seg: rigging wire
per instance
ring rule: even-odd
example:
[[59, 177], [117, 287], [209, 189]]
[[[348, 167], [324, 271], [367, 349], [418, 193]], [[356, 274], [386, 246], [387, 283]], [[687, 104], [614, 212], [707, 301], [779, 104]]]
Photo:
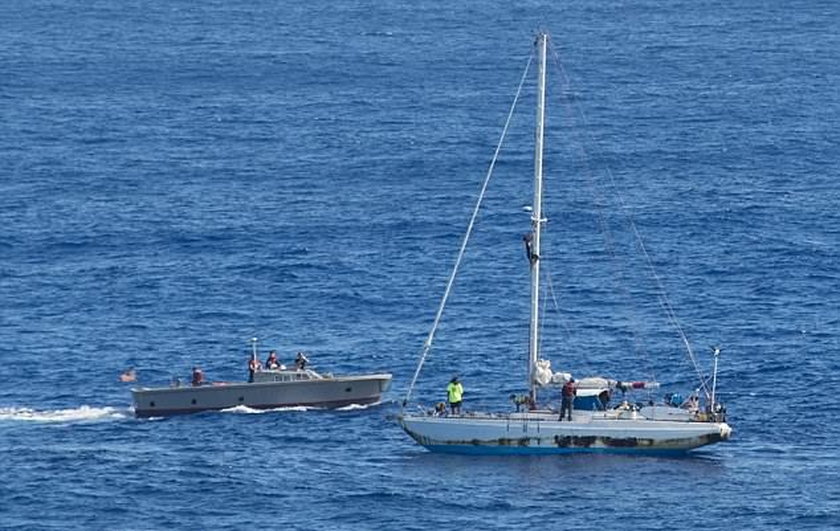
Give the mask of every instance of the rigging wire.
[[[577, 145], [581, 162], [585, 168], [585, 174], [595, 197], [594, 204], [597, 215], [597, 224], [600, 232], [604, 239], [604, 249], [608, 255], [615, 274], [613, 278], [618, 279], [617, 286], [627, 301], [632, 301], [632, 296], [627, 287], [629, 276], [623, 262], [617, 259], [617, 245], [603, 208], [607, 202], [601, 189], [592, 177], [595, 173], [592, 169], [586, 149], [581, 145]], [[639, 354], [648, 372], [648, 379], [653, 382], [657, 380], [649, 354], [639, 331], [641, 327], [635, 312], [630, 312], [630, 333], [635, 352]], [[554, 64], [563, 75], [563, 85], [561, 89], [561, 94], [571, 91], [569, 78], [559, 62], [557, 50], [552, 48]], [[569, 97], [568, 101], [569, 107], [573, 106], [573, 98]], [[586, 126], [585, 116], [582, 120]]]
[[[543, 267], [546, 274], [547, 286], [548, 292], [552, 301], [554, 309], [559, 319], [564, 335], [564, 343], [567, 347], [566, 353], [568, 354], [568, 348], [572, 350], [583, 351], [578, 345], [574, 345], [574, 336], [568, 322], [564, 317], [561, 310], [552, 278], [553, 276], [546, 266], [544, 258]], [[587, 372], [594, 373], [588, 361], [588, 357], [582, 357], [580, 363]], [[561, 365], [562, 372], [570, 372], [567, 365]]]
[[[613, 189], [622, 209], [626, 214], [635, 239], [658, 290], [658, 296], [659, 302], [669, 321], [677, 332], [684, 345], [688, 356], [699, 379], [701, 387], [708, 398], [710, 394], [705, 382], [702, 372], [686, 335], [678, 321], [676, 315], [665, 290], [664, 285], [654, 266], [631, 212], [618, 190], [614, 176], [609, 166], [605, 165], [605, 172]], [[594, 140], [591, 135], [585, 113], [580, 105], [576, 103], [574, 107], [587, 129], [586, 134], [594, 144]], [[568, 75], [560, 62], [555, 48], [553, 51], [553, 58], [566, 83], [570, 83]]]
[[480, 191], [459, 250], [454, 267], [450, 275], [431, 329], [423, 345], [417, 366], [402, 404], [403, 409], [406, 405], [410, 398], [421, 370], [429, 353], [436, 332], [465, 252], [482, 203], [504, 141], [506, 137], [513, 115], [533, 60], [533, 52], [529, 57], [508, 114], [501, 134]]

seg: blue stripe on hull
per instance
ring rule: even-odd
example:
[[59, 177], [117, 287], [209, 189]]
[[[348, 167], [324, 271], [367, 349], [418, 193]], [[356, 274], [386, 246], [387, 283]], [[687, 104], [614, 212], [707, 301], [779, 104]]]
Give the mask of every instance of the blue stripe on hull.
[[626, 454], [660, 456], [685, 456], [689, 454], [689, 450], [675, 450], [644, 448], [610, 447], [589, 448], [571, 447], [573, 448], [551, 447], [499, 446], [477, 445], [423, 445], [427, 450], [436, 453], [472, 455], [551, 455], [574, 454]]

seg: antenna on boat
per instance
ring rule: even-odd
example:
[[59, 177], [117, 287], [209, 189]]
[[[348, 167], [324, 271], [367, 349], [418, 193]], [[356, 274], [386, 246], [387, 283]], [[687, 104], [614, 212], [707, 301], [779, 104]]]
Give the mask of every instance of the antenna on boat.
[[530, 240], [531, 296], [531, 310], [529, 344], [529, 360], [528, 375], [529, 397], [535, 403], [537, 394], [535, 378], [536, 364], [539, 357], [539, 306], [540, 284], [540, 245], [541, 227], [544, 220], [542, 216], [543, 145], [544, 139], [545, 105], [547, 48], [548, 35], [544, 32], [540, 32], [537, 36], [536, 44], [538, 61], [537, 100], [534, 164], [534, 196], [532, 218], [533, 231]]
[[718, 368], [718, 362], [721, 350], [719, 347], [715, 346], [713, 350], [714, 361], [712, 387], [710, 401], [710, 410], [713, 414], [715, 411], [715, 403], [716, 383]]

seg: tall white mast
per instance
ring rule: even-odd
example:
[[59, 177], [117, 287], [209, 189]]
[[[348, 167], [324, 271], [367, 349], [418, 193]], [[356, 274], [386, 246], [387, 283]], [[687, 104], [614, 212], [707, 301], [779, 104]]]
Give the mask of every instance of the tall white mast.
[[546, 33], [539, 33], [536, 43], [538, 59], [537, 104], [534, 167], [534, 191], [531, 244], [530, 262], [531, 274], [531, 309], [529, 343], [529, 393], [532, 403], [536, 403], [536, 388], [535, 377], [536, 365], [539, 355], [539, 309], [540, 287], [540, 267], [542, 211], [543, 146], [544, 138], [545, 104], [547, 46], [548, 37]]

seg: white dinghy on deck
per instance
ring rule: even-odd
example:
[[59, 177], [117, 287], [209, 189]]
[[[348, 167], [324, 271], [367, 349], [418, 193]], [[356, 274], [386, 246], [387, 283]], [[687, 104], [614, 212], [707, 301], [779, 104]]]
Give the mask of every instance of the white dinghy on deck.
[[[558, 412], [532, 409], [524, 412], [497, 413], [473, 413], [449, 415], [429, 410], [419, 414], [405, 412], [416, 382], [431, 346], [471, 233], [501, 146], [500, 141], [472, 215], [455, 264], [403, 404], [403, 409], [398, 418], [400, 425], [417, 442], [431, 451], [476, 454], [553, 454], [575, 452], [659, 453], [680, 453], [728, 439], [732, 430], [725, 421], [725, 409], [714, 401], [714, 384], [710, 394], [702, 377], [700, 387], [705, 392], [708, 406], [701, 410], [699, 405], [690, 409], [668, 405], [651, 405], [639, 407], [624, 402], [612, 410], [606, 406], [612, 391], [658, 387], [654, 382], [632, 384], [601, 378], [588, 378], [580, 381], [580, 398], [590, 398], [593, 408], [574, 408], [571, 421], [558, 419]], [[528, 396], [515, 403], [537, 407], [537, 387], [565, 383], [571, 375], [551, 373], [549, 362], [540, 359], [540, 280], [542, 210], [543, 182], [543, 145], [545, 122], [546, 66], [548, 35], [540, 32], [535, 44], [538, 67], [537, 86], [537, 110], [534, 165], [534, 203], [532, 213], [532, 229], [526, 240], [531, 276], [531, 300], [528, 367]], [[502, 135], [503, 141], [525, 78], [524, 74]], [[715, 351], [715, 374], [718, 351]]]

